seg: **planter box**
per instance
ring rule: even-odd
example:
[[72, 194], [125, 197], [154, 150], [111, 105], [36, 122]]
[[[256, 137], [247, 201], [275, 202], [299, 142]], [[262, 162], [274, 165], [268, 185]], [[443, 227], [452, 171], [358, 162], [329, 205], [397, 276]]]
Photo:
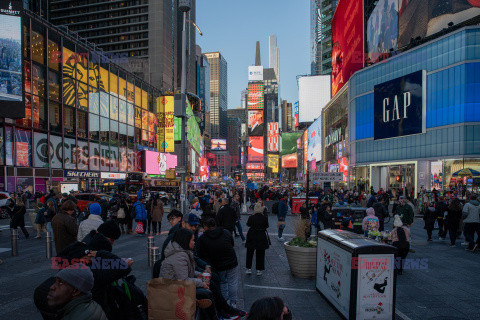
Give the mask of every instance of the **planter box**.
[[301, 247], [293, 246], [289, 246], [285, 241], [284, 246], [285, 250], [290, 269], [294, 277], [305, 278], [314, 278], [316, 275], [317, 249], [316, 247], [310, 248]]

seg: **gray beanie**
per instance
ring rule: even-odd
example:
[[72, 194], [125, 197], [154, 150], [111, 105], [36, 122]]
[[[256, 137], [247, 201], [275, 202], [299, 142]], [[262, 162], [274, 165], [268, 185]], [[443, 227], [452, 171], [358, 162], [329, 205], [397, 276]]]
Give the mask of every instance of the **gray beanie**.
[[57, 273], [56, 277], [63, 280], [80, 291], [86, 294], [91, 294], [91, 291], [94, 285], [94, 279], [93, 274], [89, 267], [81, 263], [79, 263], [70, 266], [62, 270]]

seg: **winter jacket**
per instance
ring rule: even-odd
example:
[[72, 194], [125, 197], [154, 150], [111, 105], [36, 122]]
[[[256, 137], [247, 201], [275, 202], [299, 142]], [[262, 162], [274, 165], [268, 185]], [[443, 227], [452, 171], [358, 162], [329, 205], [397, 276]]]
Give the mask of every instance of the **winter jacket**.
[[146, 221], [147, 219], [147, 214], [144, 205], [139, 201], [138, 201], [134, 203], [133, 208], [135, 219], [141, 221]]
[[462, 213], [464, 223], [480, 223], [480, 219], [479, 215], [480, 211], [480, 203], [476, 200], [472, 200], [464, 205]]
[[77, 241], [78, 226], [74, 218], [66, 213], [62, 211], [60, 213], [56, 214], [53, 218], [51, 222], [53, 231], [56, 250], [57, 253], [61, 252], [64, 248], [73, 243]]
[[434, 229], [434, 225], [437, 217], [436, 210], [433, 206], [429, 206], [426, 211], [424, 215], [425, 226], [424, 228], [428, 230], [432, 230]]
[[249, 249], [261, 250], [265, 250], [269, 248], [269, 241], [268, 237], [267, 230], [269, 226], [268, 219], [264, 214], [260, 213], [255, 214], [250, 216], [247, 221], [247, 225], [249, 229], [247, 233], [245, 246]]
[[46, 210], [47, 208], [46, 222], [51, 222], [53, 218], [57, 213], [58, 211], [58, 207], [57, 202], [54, 198], [50, 198], [46, 200], [45, 204]]
[[240, 207], [240, 203], [234, 200], [233, 202], [232, 200], [231, 207], [234, 211], [237, 217], [237, 220], [240, 220], [241, 218]]
[[186, 250], [181, 247], [177, 242], [171, 241], [167, 246], [165, 250], [165, 259], [162, 263], [160, 270], [160, 277], [166, 278], [174, 280], [186, 280], [193, 281], [198, 288], [203, 287], [203, 283], [201, 279], [195, 277], [201, 273], [195, 271], [195, 266], [193, 254], [192, 250]]
[[25, 217], [26, 210], [25, 206], [21, 206], [15, 205], [13, 209], [13, 214], [11, 218], [11, 222], [10, 224], [12, 228], [23, 227], [25, 226], [24, 215]]
[[93, 230], [97, 230], [98, 228], [103, 222], [102, 218], [98, 215], [90, 214], [87, 219], [81, 222], [78, 228], [77, 241], [82, 241], [85, 237], [88, 234]]
[[379, 218], [375, 216], [375, 211], [374, 211], [372, 212], [371, 212], [365, 216], [362, 222], [362, 230], [365, 231], [378, 231], [379, 227]]
[[443, 219], [446, 211], [447, 211], [447, 206], [445, 202], [441, 201], [440, 201], [436, 203], [435, 206], [437, 217], [439, 219]]
[[278, 221], [285, 221], [287, 215], [288, 209], [288, 207], [285, 201], [284, 200], [280, 200], [278, 206], [278, 213], [277, 215]]
[[455, 225], [458, 225], [462, 217], [462, 210], [460, 206], [457, 207], [451, 206], [447, 209], [447, 214], [445, 219], [447, 223]]
[[388, 215], [388, 211], [385, 206], [381, 203], [379, 202], [375, 202], [372, 207], [375, 211], [375, 216], [379, 218], [379, 220], [384, 220]]
[[157, 205], [155, 206], [154, 204], [155, 200], [152, 201], [151, 208], [151, 213], [152, 221], [157, 222], [161, 222], [163, 218], [164, 213], [164, 209], [162, 200], [158, 199], [157, 200]]
[[407, 225], [407, 226], [412, 224], [414, 220], [414, 213], [412, 207], [408, 204], [404, 204], [406, 205], [399, 205], [396, 207], [394, 212], [400, 216], [403, 223], [403, 224]]
[[232, 208], [231, 208], [228, 204], [221, 207], [218, 212], [217, 217], [218, 226], [222, 227], [227, 230], [231, 232], [233, 232], [235, 227], [235, 224], [237, 220], [237, 218], [236, 214]]
[[211, 265], [213, 270], [217, 272], [233, 269], [238, 265], [236, 254], [234, 248], [234, 241], [230, 232], [220, 227], [218, 227], [213, 230], [206, 230], [198, 240], [197, 251], [198, 257]]
[[83, 295], [72, 300], [60, 310], [60, 315], [62, 316], [61, 320], [82, 320], [86, 319], [95, 320], [108, 320], [102, 308], [99, 304], [92, 300], [91, 295]]

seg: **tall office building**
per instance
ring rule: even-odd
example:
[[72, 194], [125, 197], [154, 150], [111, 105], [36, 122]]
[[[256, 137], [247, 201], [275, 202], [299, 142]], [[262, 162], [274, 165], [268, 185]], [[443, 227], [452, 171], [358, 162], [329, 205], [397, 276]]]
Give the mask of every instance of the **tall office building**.
[[273, 68], [265, 68], [263, 72], [264, 94], [265, 118], [267, 122], [277, 122], [279, 119], [278, 112], [279, 100], [279, 96], [278, 92], [279, 86], [278, 80], [275, 72]]
[[277, 40], [276, 35], [272, 35], [270, 36], [269, 37], [269, 68], [270, 68], [274, 69], [276, 76], [277, 80], [280, 81], [279, 60], [279, 49], [277, 46]]
[[282, 132], [289, 132], [294, 130], [294, 120], [292, 112], [292, 104], [285, 100], [282, 100], [281, 109], [282, 116], [281, 127]]
[[201, 106], [199, 116], [201, 120], [199, 124], [201, 132], [201, 134], [208, 138], [211, 137], [209, 133], [206, 129], [206, 115], [210, 108], [210, 65], [205, 55], [201, 53], [201, 49], [197, 44], [196, 48], [197, 70], [198, 75], [197, 88], [197, 94], [199, 97], [201, 102]]
[[[49, 21], [56, 25], [64, 26], [98, 47], [111, 56], [113, 60], [158, 88], [168, 92], [180, 88], [181, 66], [181, 41], [183, 22], [183, 15], [178, 9], [178, 0], [155, 0], [115, 1], [93, 0], [87, 1], [65, 0], [50, 0]], [[187, 79], [187, 92], [196, 93], [195, 42], [195, 28], [187, 22], [187, 48], [188, 52]], [[192, 9], [187, 15], [188, 20], [195, 21], [196, 5], [196, 0], [192, 0]]]
[[320, 75], [331, 74], [332, 70], [331, 64], [332, 46], [332, 20], [338, 1], [339, 0], [311, 0], [310, 10], [311, 48], [311, 75]]
[[210, 93], [211, 97], [210, 102], [210, 138], [221, 138], [226, 139], [228, 130], [227, 115], [227, 101], [228, 95], [227, 88], [228, 90], [227, 75], [227, 62], [219, 52], [214, 52], [210, 53], [204, 53], [210, 65]]

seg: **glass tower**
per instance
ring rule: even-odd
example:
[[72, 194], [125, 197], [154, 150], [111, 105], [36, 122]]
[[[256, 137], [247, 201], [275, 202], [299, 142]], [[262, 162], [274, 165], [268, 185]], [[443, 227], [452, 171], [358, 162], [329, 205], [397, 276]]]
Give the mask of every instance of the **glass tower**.
[[227, 89], [227, 62], [219, 52], [214, 52], [210, 53], [205, 53], [206, 56], [210, 65], [210, 138], [221, 138], [226, 139], [228, 130], [227, 119], [227, 100], [228, 96]]
[[311, 75], [320, 75], [331, 74], [332, 69], [331, 64], [332, 38], [332, 20], [338, 1], [339, 0], [311, 0], [310, 11], [311, 21], [310, 19], [311, 41]]

